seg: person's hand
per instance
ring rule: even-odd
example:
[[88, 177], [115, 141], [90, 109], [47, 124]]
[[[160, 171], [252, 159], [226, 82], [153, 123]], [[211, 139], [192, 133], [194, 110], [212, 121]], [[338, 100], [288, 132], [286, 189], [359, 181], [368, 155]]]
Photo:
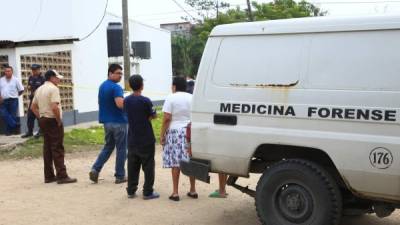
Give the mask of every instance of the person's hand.
[[63, 124], [62, 121], [57, 121], [58, 128], [59, 126], [60, 128]]
[[161, 136], [160, 139], [160, 143], [163, 147], [166, 143], [165, 136]]
[[[188, 147], [187, 152], [188, 152], [189, 157], [192, 157], [192, 149], [191, 146]], [[190, 144], [189, 144], [190, 145]]]

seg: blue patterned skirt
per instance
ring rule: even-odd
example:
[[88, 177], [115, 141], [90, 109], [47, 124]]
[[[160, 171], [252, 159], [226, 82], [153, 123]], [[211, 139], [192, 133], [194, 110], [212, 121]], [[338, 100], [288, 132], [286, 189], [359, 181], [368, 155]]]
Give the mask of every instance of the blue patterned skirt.
[[163, 148], [163, 168], [167, 168], [180, 167], [180, 162], [183, 161], [189, 161], [189, 156], [187, 151], [186, 128], [181, 128], [177, 129], [169, 129], [166, 134], [166, 142]]

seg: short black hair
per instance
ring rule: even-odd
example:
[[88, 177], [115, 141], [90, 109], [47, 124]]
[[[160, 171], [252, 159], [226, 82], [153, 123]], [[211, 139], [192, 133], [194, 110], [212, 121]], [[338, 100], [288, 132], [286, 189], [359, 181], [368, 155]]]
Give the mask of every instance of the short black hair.
[[110, 64], [108, 70], [108, 75], [111, 73], [113, 73], [117, 70], [119, 69], [122, 70], [124, 69], [120, 66], [122, 65], [117, 64]]
[[175, 76], [173, 79], [173, 84], [171, 85], [175, 86], [176, 89], [174, 89], [178, 92], [186, 92], [187, 84], [186, 79], [184, 77], [180, 76]]
[[132, 75], [129, 80], [129, 84], [131, 88], [133, 91], [137, 91], [141, 89], [143, 86], [143, 78], [139, 75]]
[[3, 66], [3, 69], [11, 69], [13, 72], [13, 67], [7, 64]]
[[45, 75], [43, 76], [45, 76], [45, 80], [48, 81], [49, 81], [51, 77], [56, 76], [56, 74], [53, 70], [49, 69], [51, 70], [46, 71]]

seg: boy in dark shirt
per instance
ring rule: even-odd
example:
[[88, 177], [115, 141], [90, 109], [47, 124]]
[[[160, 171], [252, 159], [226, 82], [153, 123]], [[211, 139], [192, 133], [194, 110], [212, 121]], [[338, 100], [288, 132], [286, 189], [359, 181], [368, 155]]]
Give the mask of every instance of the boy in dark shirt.
[[143, 189], [143, 199], [147, 200], [157, 198], [160, 196], [153, 189], [155, 172], [155, 162], [154, 158], [155, 154], [155, 138], [151, 122], [150, 121], [156, 117], [156, 112], [153, 107], [152, 103], [150, 99], [141, 95], [143, 88], [143, 78], [139, 75], [134, 75], [130, 77], [129, 82], [130, 86], [134, 92], [124, 100], [124, 109], [127, 114], [129, 126], [128, 133], [128, 180], [127, 193], [129, 198], [135, 197], [135, 192], [136, 192], [139, 179], [140, 169], [142, 166], [145, 178]]

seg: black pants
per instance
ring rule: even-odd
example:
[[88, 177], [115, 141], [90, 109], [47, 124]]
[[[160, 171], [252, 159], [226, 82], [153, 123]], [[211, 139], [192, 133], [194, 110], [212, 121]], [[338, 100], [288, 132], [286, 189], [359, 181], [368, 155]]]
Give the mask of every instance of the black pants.
[[[31, 109], [32, 99], [30, 101], [28, 110], [27, 115], [27, 121], [28, 133], [32, 134], [34, 129], [35, 120], [37, 119], [35, 115], [34, 114]], [[40, 133], [40, 130], [39, 131]]]
[[128, 195], [132, 195], [137, 191], [137, 187], [139, 182], [140, 169], [141, 167], [144, 173], [145, 180], [143, 188], [143, 195], [146, 196], [153, 194], [153, 189], [155, 174], [155, 159], [154, 161], [155, 153], [155, 143], [147, 146], [141, 147], [134, 147], [128, 146], [128, 184], [127, 191]]

